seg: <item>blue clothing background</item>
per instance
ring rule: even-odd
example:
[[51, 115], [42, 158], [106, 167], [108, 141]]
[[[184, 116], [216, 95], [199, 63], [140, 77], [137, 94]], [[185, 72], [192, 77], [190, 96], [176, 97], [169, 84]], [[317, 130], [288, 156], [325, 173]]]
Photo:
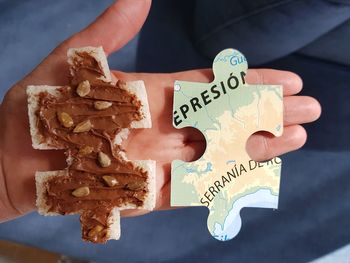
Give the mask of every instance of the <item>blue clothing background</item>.
[[[306, 145], [302, 150], [282, 156], [283, 166], [278, 210], [245, 208], [241, 213], [243, 224], [241, 231], [235, 239], [225, 243], [214, 240], [206, 230], [207, 208], [189, 208], [173, 211], [156, 212], [142, 217], [122, 219], [122, 236], [120, 241], [112, 241], [105, 245], [94, 245], [81, 242], [78, 216], [58, 217], [43, 217], [34, 213], [0, 225], [0, 238], [15, 241], [74, 256], [99, 262], [145, 262], [174, 261], [193, 262], [201, 261], [226, 262], [303, 262], [312, 260], [350, 243], [350, 142], [349, 138], [350, 124], [349, 88], [350, 80], [350, 13], [347, 1], [253, 1], [256, 5], [244, 4], [244, 1], [233, 1], [235, 5], [226, 3], [225, 11], [236, 16], [255, 9], [259, 5], [286, 2], [268, 10], [289, 16], [292, 22], [283, 26], [276, 21], [267, 23], [263, 16], [246, 16], [245, 25], [235, 25], [222, 31], [215, 31], [222, 41], [209, 44], [200, 42], [201, 32], [208, 32], [226, 21], [209, 24], [213, 28], [200, 28], [197, 22], [207, 17], [204, 1], [153, 1], [150, 15], [141, 33], [119, 52], [109, 57], [110, 67], [127, 71], [167, 72], [212, 66], [211, 57], [218, 50], [228, 47], [240, 49], [255, 66], [289, 70], [297, 73], [305, 80], [303, 93], [316, 97], [323, 105], [323, 114], [318, 122], [306, 126], [310, 136]], [[2, 97], [9, 87], [28, 73], [62, 40], [84, 27], [113, 1], [62, 0], [58, 1], [37, 0], [27, 1], [1, 0], [0, 5], [0, 80]], [[268, 28], [267, 35], [284, 38], [279, 48], [269, 45], [268, 38], [263, 34]], [[285, 32], [289, 30], [300, 33], [294, 43]], [[234, 37], [241, 34], [242, 30], [251, 30], [250, 34], [245, 34], [243, 39]], [[301, 19], [307, 11], [311, 15], [310, 20]], [[302, 9], [296, 9], [292, 2], [302, 5]], [[236, 13], [238, 5], [243, 3], [243, 7]], [[269, 26], [265, 28], [259, 27], [266, 22]], [[307, 27], [300, 32], [297, 27]], [[262, 37], [256, 42], [255, 37]]]

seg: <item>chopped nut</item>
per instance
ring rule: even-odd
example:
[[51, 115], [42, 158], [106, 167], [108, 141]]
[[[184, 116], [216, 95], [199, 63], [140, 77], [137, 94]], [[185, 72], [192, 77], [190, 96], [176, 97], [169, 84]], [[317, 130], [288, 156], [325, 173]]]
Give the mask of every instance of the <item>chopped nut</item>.
[[73, 132], [76, 133], [86, 132], [90, 130], [92, 128], [92, 124], [91, 124], [90, 120], [85, 120], [87, 121], [84, 121], [78, 124], [77, 125], [74, 129]]
[[99, 225], [97, 225], [91, 229], [88, 233], [88, 237], [90, 237], [91, 238], [96, 236], [104, 229], [103, 226]]
[[103, 110], [108, 108], [112, 106], [112, 103], [107, 101], [95, 101], [94, 104], [94, 108], [98, 110]]
[[117, 82], [117, 86], [120, 88], [125, 90], [127, 85], [125, 81], [121, 80], [118, 80]]
[[94, 148], [90, 146], [84, 146], [79, 149], [79, 154], [82, 155], [87, 155], [91, 153], [92, 153]]
[[74, 123], [72, 118], [68, 113], [64, 112], [61, 112], [57, 114], [59, 122], [65, 127], [68, 128], [70, 128]]
[[143, 182], [136, 181], [128, 183], [126, 187], [131, 190], [140, 190], [144, 187], [144, 183]]
[[106, 167], [110, 166], [111, 162], [111, 160], [108, 156], [108, 155], [102, 152], [99, 152], [98, 155], [98, 160], [100, 164], [102, 167]]
[[111, 176], [104, 176], [102, 177], [105, 182], [108, 186], [112, 187], [118, 184], [118, 182], [116, 178]]
[[88, 93], [89, 95], [90, 89], [90, 84], [88, 80], [85, 80], [80, 83], [79, 84], [76, 90], [77, 94], [81, 97], [83, 97], [87, 95]]
[[89, 195], [90, 193], [89, 187], [85, 186], [84, 187], [80, 187], [76, 189], [72, 192], [72, 195], [76, 197], [83, 197]]

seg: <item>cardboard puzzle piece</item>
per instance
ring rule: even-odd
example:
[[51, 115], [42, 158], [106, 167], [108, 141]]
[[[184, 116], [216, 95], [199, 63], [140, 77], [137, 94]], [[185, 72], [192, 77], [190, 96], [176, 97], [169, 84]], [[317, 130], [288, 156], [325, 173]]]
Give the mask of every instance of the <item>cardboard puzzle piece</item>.
[[245, 82], [245, 76], [248, 68], [246, 58], [239, 51], [232, 49], [226, 49], [219, 53], [214, 60], [213, 64], [214, 80], [210, 83], [202, 83], [179, 81], [174, 82], [174, 101], [173, 124], [175, 128], [192, 127], [202, 131], [207, 143], [206, 150], [201, 158], [193, 162], [173, 161], [171, 169], [171, 206], [206, 206], [209, 210], [207, 225], [212, 236], [219, 240], [229, 240], [236, 236], [240, 230], [242, 224], [239, 211], [244, 207], [277, 208], [280, 181], [281, 161], [278, 157], [266, 162], [254, 162], [246, 152], [246, 142], [251, 135], [258, 131], [267, 131], [278, 137], [283, 133], [283, 94], [281, 86], [273, 85], [250, 85]]

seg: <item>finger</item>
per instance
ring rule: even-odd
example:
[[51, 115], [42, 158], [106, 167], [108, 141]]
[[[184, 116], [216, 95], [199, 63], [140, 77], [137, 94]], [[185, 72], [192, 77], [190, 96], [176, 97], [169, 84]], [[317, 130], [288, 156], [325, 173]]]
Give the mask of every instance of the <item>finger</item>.
[[[246, 77], [247, 83], [252, 84], [283, 85], [283, 92], [284, 96], [294, 95], [300, 92], [303, 84], [301, 78], [296, 74], [292, 72], [270, 69], [249, 69]], [[212, 81], [214, 77], [211, 69], [199, 69], [167, 74], [163, 75], [168, 77], [168, 81], [165, 86], [173, 86], [175, 80], [181, 80], [195, 82], [199, 82], [208, 83]], [[152, 76], [160, 78], [159, 74], [131, 73], [127, 73], [118, 71], [112, 71], [117, 78], [124, 79], [127, 81], [142, 79], [147, 76], [148, 77]]]
[[[259, 161], [263, 161], [297, 149], [303, 146], [306, 141], [306, 132], [302, 126], [298, 125], [286, 127], [282, 137], [272, 137], [272, 135], [260, 132], [251, 136], [247, 144], [247, 149], [248, 153], [253, 160]], [[187, 162], [199, 159], [205, 150], [205, 143], [200, 142], [196, 142], [190, 144], [183, 148], [182, 156], [181, 160], [187, 161]], [[157, 198], [156, 210], [164, 210], [180, 208], [182, 207], [170, 207], [170, 181], [165, 184]]]
[[66, 53], [66, 48], [84, 46], [102, 46], [107, 54], [107, 55], [121, 48], [127, 43], [139, 32], [147, 17], [151, 4], [151, 0], [118, 0], [107, 9], [92, 23], [87, 27], [67, 40], [61, 47]]
[[[117, 78], [122, 79], [126, 81], [131, 81], [138, 80], [146, 78], [150, 80], [157, 80], [158, 86], [163, 87], [173, 87], [175, 80], [182, 80], [207, 83], [212, 80], [212, 70], [208, 69], [195, 69], [197, 70], [192, 70], [180, 72], [172, 73], [138, 73], [132, 72], [128, 73], [116, 70], [112, 70], [112, 72]], [[163, 85], [160, 85], [160, 82], [163, 82]]]
[[160, 194], [157, 199], [155, 210], [171, 210], [183, 208], [186, 206], [171, 206], [171, 185], [170, 181], [166, 183], [162, 189], [162, 190]]
[[[282, 137], [277, 137], [265, 132], [260, 132], [253, 135], [248, 141], [247, 146], [247, 150], [250, 155], [257, 160], [265, 160], [284, 153], [295, 150], [303, 146], [306, 140], [306, 134], [304, 128], [299, 125], [293, 125], [291, 124], [300, 124], [315, 121], [320, 115], [321, 109], [319, 103], [313, 98], [305, 96], [297, 97], [292, 96], [285, 98], [285, 115], [285, 125], [291, 125], [293, 126], [285, 127], [285, 129]], [[206, 148], [206, 142], [203, 137], [196, 129], [192, 129], [197, 133], [193, 141], [184, 142], [183, 148], [177, 148], [177, 152], [173, 151], [174, 158], [188, 162], [197, 160], [202, 156]]]
[[307, 138], [307, 134], [305, 130], [302, 126], [298, 125], [294, 125], [285, 127], [282, 137], [275, 137], [269, 133], [265, 132], [259, 132], [252, 135], [248, 140], [246, 146], [247, 152], [252, 159], [258, 161], [264, 161], [272, 158], [300, 148], [305, 144]]
[[[311, 97], [307, 96], [289, 96], [284, 98], [284, 104], [283, 102], [284, 107], [283, 116], [284, 126], [289, 126], [299, 124], [303, 124], [312, 122], [316, 120], [320, 117], [321, 113], [321, 106], [317, 100]], [[192, 128], [187, 128], [181, 129], [183, 132], [182, 137], [188, 142], [192, 142], [201, 141], [205, 140], [203, 134], [196, 129], [191, 127]]]
[[316, 120], [320, 117], [321, 111], [321, 107], [318, 101], [312, 97], [306, 96], [289, 96], [284, 98], [284, 112], [283, 110], [284, 118], [284, 126], [287, 126], [297, 124], [302, 124], [312, 122]]
[[[283, 87], [284, 96], [287, 96], [299, 93], [302, 88], [302, 81], [300, 77], [294, 73], [288, 71], [284, 71], [271, 69], [249, 69], [246, 78], [247, 83], [252, 84], [280, 85], [284, 86]], [[173, 80], [184, 80], [198, 82], [208, 82], [213, 80], [213, 74], [211, 69], [202, 69], [198, 70], [193, 70], [182, 72], [175, 73], [173, 76]]]
[[279, 85], [283, 85], [283, 95], [286, 96], [294, 95], [298, 93], [302, 90], [302, 79], [296, 74], [292, 72], [270, 69], [249, 69], [246, 78], [247, 83], [252, 84], [260, 84]]
[[109, 54], [125, 45], [141, 28], [148, 14], [152, 0], [119, 0], [113, 4], [89, 26], [80, 32], [74, 35], [62, 43], [29, 75], [18, 84], [22, 89], [29, 84], [34, 85], [62, 85], [69, 82], [69, 69], [66, 61], [68, 48], [87, 46], [103, 46], [105, 52]]
[[[284, 102], [283, 104], [284, 108], [283, 115], [284, 126], [289, 126], [299, 124], [303, 124], [312, 122], [316, 120], [320, 117], [321, 113], [321, 107], [318, 101], [312, 97], [306, 96], [289, 96], [284, 98]], [[181, 129], [183, 138], [189, 142], [204, 141], [204, 135], [196, 129], [191, 127]]]
[[186, 162], [191, 162], [199, 159], [204, 153], [206, 149], [206, 141], [204, 140], [200, 141], [195, 141], [186, 143], [181, 149], [181, 151], [179, 148], [177, 159], [182, 160]]

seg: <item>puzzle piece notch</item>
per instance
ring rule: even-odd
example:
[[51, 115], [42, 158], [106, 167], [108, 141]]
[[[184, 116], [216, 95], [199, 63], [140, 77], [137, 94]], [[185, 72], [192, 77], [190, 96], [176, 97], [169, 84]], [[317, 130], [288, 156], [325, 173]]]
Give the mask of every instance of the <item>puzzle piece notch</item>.
[[233, 238], [239, 231], [241, 224], [239, 212], [242, 207], [266, 207], [277, 208], [281, 161], [278, 157], [266, 163], [258, 163], [251, 160], [246, 151], [246, 142], [253, 133], [263, 130], [278, 136], [282, 135], [283, 125], [282, 87], [274, 85], [247, 85], [244, 78], [247, 71], [247, 62], [245, 58], [238, 50], [226, 49], [219, 53], [213, 61], [214, 79], [212, 83], [201, 83], [181, 81], [176, 81], [174, 85], [174, 113], [173, 124], [175, 128], [193, 127], [202, 132], [207, 142], [207, 148], [202, 157], [196, 161], [188, 163], [178, 160], [172, 161], [171, 190], [171, 206], [205, 206], [209, 207], [208, 228], [214, 237], [220, 240], [227, 240]]

